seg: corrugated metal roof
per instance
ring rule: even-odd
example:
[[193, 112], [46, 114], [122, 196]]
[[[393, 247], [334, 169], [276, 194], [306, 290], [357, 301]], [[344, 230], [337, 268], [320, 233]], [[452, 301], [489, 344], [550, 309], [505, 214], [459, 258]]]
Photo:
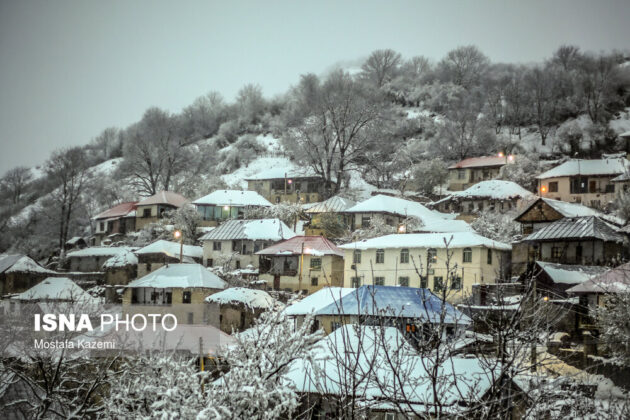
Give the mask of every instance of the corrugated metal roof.
[[507, 157], [491, 156], [486, 156], [484, 157], [480, 157], [468, 158], [450, 166], [448, 169], [470, 168], [477, 167], [485, 167], [502, 166], [507, 163]]
[[113, 218], [126, 216], [127, 215], [135, 210], [137, 202], [125, 202], [117, 205], [99, 214], [94, 217], [95, 220]]
[[255, 191], [227, 190], [218, 190], [194, 201], [193, 204], [197, 205], [234, 206], [238, 207], [251, 206], [263, 206], [268, 207], [272, 205], [271, 203]]
[[12, 266], [20, 259], [25, 255], [22, 254], [0, 254], [0, 273], [2, 273]]
[[595, 266], [573, 265], [536, 261], [536, 263], [549, 277], [555, 284], [578, 284], [603, 273], [609, 270], [609, 267], [599, 266]]
[[566, 291], [570, 293], [626, 293], [630, 292], [630, 263], [626, 263], [575, 286]]
[[586, 217], [565, 218], [558, 220], [527, 236], [523, 241], [547, 241], [577, 239], [597, 239], [608, 242], [623, 242], [623, 236], [615, 231], [615, 229], [600, 218], [592, 216]]
[[315, 213], [321, 213], [338, 212], [343, 211], [352, 207], [356, 205], [355, 201], [342, 197], [338, 196], [334, 196], [320, 203], [317, 203], [306, 210], [306, 213], [314, 214]]
[[537, 176], [536, 179], [546, 179], [560, 177], [583, 175], [607, 175], [609, 176], [622, 174], [627, 171], [630, 164], [625, 158], [606, 158], [602, 159], [592, 159], [588, 160], [574, 159], [567, 161], [558, 166], [551, 169]]
[[175, 207], [181, 207], [189, 201], [181, 195], [171, 191], [160, 191], [154, 195], [147, 198], [137, 203], [137, 206], [153, 205], [158, 204], [166, 204], [171, 205]]
[[336, 255], [342, 257], [344, 256], [344, 252], [329, 240], [321, 236], [298, 236], [271, 246], [256, 253], [258, 255], [301, 255], [303, 249], [305, 254], [316, 255]]
[[541, 197], [534, 201], [517, 216], [514, 220], [519, 221], [520, 218], [536, 206], [541, 204], [541, 202], [548, 205], [564, 217], [572, 217], [595, 216], [614, 224], [619, 225], [623, 224], [622, 220], [612, 215], [606, 214], [594, 209], [581, 204], [546, 198]]
[[246, 239], [253, 240], [273, 240], [277, 241], [294, 237], [296, 235], [288, 226], [278, 219], [260, 219], [258, 220], [229, 220], [224, 222], [219, 226], [201, 237], [199, 241], [236, 240]]

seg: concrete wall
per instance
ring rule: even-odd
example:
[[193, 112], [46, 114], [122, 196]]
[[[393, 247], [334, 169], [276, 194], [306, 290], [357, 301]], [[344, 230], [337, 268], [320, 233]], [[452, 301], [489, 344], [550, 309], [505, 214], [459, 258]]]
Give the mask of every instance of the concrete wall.
[[[562, 177], [550, 178], [538, 181], [538, 190], [542, 197], [570, 202], [580, 203], [590, 207], [598, 208], [602, 208], [615, 198], [614, 185], [611, 180], [615, 176], [600, 176], [596, 177], [585, 177], [588, 193], [571, 193], [570, 185], [572, 177]], [[550, 191], [549, 184], [556, 181], [558, 185], [558, 191], [554, 192]], [[607, 184], [613, 187], [613, 191], [605, 193]], [[591, 192], [591, 186], [595, 186], [595, 191]], [[543, 186], [545, 190], [543, 193]]]
[[[240, 261], [240, 267], [244, 268], [251, 264], [256, 269], [259, 265], [259, 256], [254, 254], [255, 246], [255, 241], [236, 241], [238, 250], [233, 250], [233, 240], [226, 240], [224, 241], [203, 241], [203, 264], [206, 266], [217, 266], [222, 265], [218, 262], [232, 255], [231, 269], [236, 269], [236, 261]], [[270, 241], [256, 241], [259, 247], [259, 251], [276, 242]], [[214, 242], [221, 242], [221, 250], [214, 251]], [[246, 254], [242, 254], [242, 245], [245, 244]], [[212, 260], [212, 264], [209, 264], [209, 260]]]
[[449, 169], [449, 176], [448, 180], [449, 184], [448, 190], [452, 191], [459, 191], [464, 190], [481, 181], [486, 180], [493, 179], [499, 175], [500, 167], [481, 167], [477, 168]]
[[[252, 180], [248, 181], [248, 189], [257, 192], [273, 204], [280, 202], [290, 202], [295, 203], [299, 201], [303, 203], [310, 203], [323, 201], [323, 182], [320, 180], [316, 180], [293, 178], [291, 184], [287, 183], [285, 195], [284, 182], [282, 178], [282, 188], [273, 189], [273, 180]], [[308, 192], [308, 183], [316, 183], [317, 192]], [[300, 183], [300, 193], [298, 194], [295, 189], [296, 183]]]
[[[299, 271], [294, 275], [280, 275], [280, 290], [289, 289], [294, 292], [302, 290], [309, 294], [313, 293], [326, 286], [343, 286], [344, 271], [343, 258], [329, 255], [320, 257], [313, 256], [305, 254], [302, 267], [302, 279], [301, 284], [299, 278]], [[267, 285], [270, 289], [274, 287], [274, 273], [259, 274], [259, 279], [267, 281]], [[311, 258], [321, 258], [321, 269], [311, 269]], [[317, 278], [317, 285], [312, 284], [313, 278]]]

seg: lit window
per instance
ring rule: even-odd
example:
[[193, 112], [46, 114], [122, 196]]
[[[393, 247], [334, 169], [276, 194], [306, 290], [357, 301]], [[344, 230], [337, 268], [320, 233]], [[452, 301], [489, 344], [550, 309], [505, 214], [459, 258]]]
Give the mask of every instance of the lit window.
[[432, 248], [428, 250], [427, 256], [427, 260], [429, 264], [432, 264], [437, 262], [437, 250], [433, 248]]

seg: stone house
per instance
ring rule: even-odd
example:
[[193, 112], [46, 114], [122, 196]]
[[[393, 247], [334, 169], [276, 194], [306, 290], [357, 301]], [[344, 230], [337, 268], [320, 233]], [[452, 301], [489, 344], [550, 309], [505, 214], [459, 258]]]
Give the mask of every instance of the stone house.
[[133, 279], [137, 278], [138, 257], [132, 252], [128, 252], [126, 253], [121, 253], [110, 258], [102, 265], [102, 269], [105, 273], [105, 284], [112, 286], [126, 285]]
[[[138, 258], [138, 264], [137, 273], [138, 277], [142, 277], [155, 270], [167, 264], [183, 262], [184, 263], [202, 263], [203, 253], [202, 247], [198, 246], [181, 244], [177, 242], [163, 240], [159, 240], [135, 251], [135, 253]], [[180, 252], [183, 257], [183, 261], [180, 261]]]
[[218, 190], [196, 200], [192, 203], [196, 208], [202, 219], [201, 226], [210, 227], [217, 226], [225, 221], [233, 219], [244, 219], [248, 218], [248, 213], [253, 210], [271, 206], [270, 202], [255, 191], [223, 190]]
[[248, 184], [248, 190], [255, 191], [272, 203], [288, 202], [295, 203], [313, 203], [322, 201], [325, 195], [326, 189], [325, 181], [319, 176], [307, 172], [301, 173], [295, 170], [288, 170], [285, 168], [271, 168], [245, 179]]
[[454, 164], [448, 167], [449, 176], [448, 179], [448, 187], [449, 191], [461, 191], [466, 189], [479, 182], [492, 179], [498, 176], [502, 166], [514, 161], [515, 157], [511, 155], [509, 156], [491, 156], [468, 158]]
[[284, 290], [293, 292], [300, 291], [310, 294], [326, 286], [343, 286], [343, 251], [329, 240], [321, 236], [296, 236], [255, 253], [260, 257], [259, 266], [259, 279], [267, 281], [268, 286], [276, 290]]
[[344, 211], [356, 205], [356, 202], [340, 196], [334, 196], [320, 203], [314, 205], [305, 210], [305, 213], [309, 216], [310, 220], [305, 226], [305, 234], [308, 236], [317, 236], [324, 235], [324, 231], [321, 224], [323, 216], [332, 214], [339, 218], [340, 223], [344, 226], [350, 226], [352, 215], [341, 213]]
[[185, 264], [168, 264], [128, 284], [123, 293], [123, 314], [133, 315], [137, 313], [144, 314], [173, 314], [177, 319], [178, 324], [202, 324], [207, 322], [207, 312], [204, 308], [204, 302], [205, 298], [227, 287], [227, 283], [201, 265]]
[[264, 312], [273, 309], [275, 301], [266, 291], [237, 287], [223, 290], [207, 297], [205, 301], [207, 305], [217, 306], [220, 314], [219, 327], [225, 333], [230, 334], [243, 331], [251, 327], [256, 319]]
[[136, 227], [136, 206], [137, 202], [123, 202], [99, 214], [93, 218], [94, 226], [94, 235], [92, 239], [92, 246], [102, 245], [104, 240], [111, 236], [109, 239], [110, 243], [112, 238], [118, 235], [125, 235], [126, 233], [135, 231]]
[[427, 233], [394, 234], [373, 238], [339, 246], [344, 252], [344, 287], [359, 287], [363, 285], [407, 286], [421, 288], [429, 288], [438, 295], [446, 288], [447, 300], [458, 303], [472, 294], [472, 284], [496, 283], [509, 277], [511, 246], [503, 243], [492, 240], [471, 232], [455, 232], [453, 233]]
[[165, 212], [175, 210], [181, 207], [189, 201], [186, 198], [174, 192], [168, 191], [160, 191], [154, 195], [144, 199], [136, 204], [136, 212], [135, 229], [140, 230], [145, 226], [152, 223], [155, 223], [162, 219]]
[[19, 293], [25, 291], [34, 286], [46, 278], [59, 274], [41, 266], [35, 261], [26, 255], [20, 254], [0, 254], [0, 297], [8, 294]]
[[241, 269], [250, 265], [254, 268], [258, 268], [259, 258], [255, 253], [276, 243], [297, 236], [290, 228], [279, 219], [260, 219], [256, 220], [229, 220], [199, 238], [203, 245], [203, 264], [209, 267], [220, 266], [229, 269]]

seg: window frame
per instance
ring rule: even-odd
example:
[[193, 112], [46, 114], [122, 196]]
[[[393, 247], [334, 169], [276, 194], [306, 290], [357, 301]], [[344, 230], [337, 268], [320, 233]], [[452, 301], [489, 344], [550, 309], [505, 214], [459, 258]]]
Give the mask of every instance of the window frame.
[[472, 263], [472, 259], [473, 254], [472, 249], [471, 247], [465, 247], [467, 248], [463, 248], [462, 253], [463, 251], [462, 258], [462, 262], [465, 263]]

